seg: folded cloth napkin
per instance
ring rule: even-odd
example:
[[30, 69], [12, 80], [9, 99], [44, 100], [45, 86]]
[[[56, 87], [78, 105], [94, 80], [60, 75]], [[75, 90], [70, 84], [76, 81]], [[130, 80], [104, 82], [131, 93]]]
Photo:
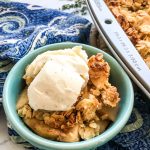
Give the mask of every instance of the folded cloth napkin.
[[[48, 44], [65, 41], [79, 42], [84, 43], [88, 43], [89, 36], [91, 24], [85, 19], [69, 14], [61, 12], [55, 10], [45, 9], [38, 6], [33, 6], [25, 4], [0, 2], [0, 48], [0, 68], [0, 81], [1, 93], [2, 91], [3, 83], [6, 77], [8, 72], [11, 68], [15, 62], [16, 62], [30, 51], [42, 46]], [[149, 150], [150, 146], [150, 121], [149, 117], [150, 113], [150, 103], [148, 99], [144, 95], [141, 91], [136, 91], [135, 96], [135, 103], [133, 111], [131, 116], [127, 124], [123, 130], [112, 140], [103, 146], [96, 149], [99, 150]], [[27, 142], [14, 131], [8, 122], [8, 132], [10, 137], [15, 143], [19, 144], [23, 144], [26, 148], [34, 150], [38, 150], [38, 148], [34, 147]]]
[[67, 41], [83, 43], [87, 44], [88, 43], [91, 26], [91, 23], [87, 20], [78, 16], [50, 9], [46, 9], [36, 6], [25, 4], [10, 2], [4, 2], [0, 1], [0, 98], [1, 96], [4, 82], [7, 75], [9, 71], [12, 67], [15, 62], [16, 62], [24, 56], [29, 52], [35, 49], [48, 44], [62, 42]]

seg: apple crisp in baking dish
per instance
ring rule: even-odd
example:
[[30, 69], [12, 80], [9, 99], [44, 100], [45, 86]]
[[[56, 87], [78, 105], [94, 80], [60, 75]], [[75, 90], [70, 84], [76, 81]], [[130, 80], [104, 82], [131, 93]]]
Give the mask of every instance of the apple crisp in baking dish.
[[122, 27], [124, 31], [125, 31], [129, 38], [132, 42], [149, 68], [150, 68], [150, 0], [105, 0], [105, 1], [109, 8], [111, 10], [115, 17]]

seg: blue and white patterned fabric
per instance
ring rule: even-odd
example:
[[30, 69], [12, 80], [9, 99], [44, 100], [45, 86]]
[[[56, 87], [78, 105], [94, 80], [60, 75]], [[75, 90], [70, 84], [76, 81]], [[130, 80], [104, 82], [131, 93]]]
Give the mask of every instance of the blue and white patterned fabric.
[[[54, 10], [46, 9], [36, 6], [29, 5], [25, 4], [16, 3], [0, 2], [0, 94], [2, 91], [3, 83], [6, 77], [8, 72], [11, 68], [15, 62], [16, 62], [30, 51], [42, 46], [48, 44], [66, 41], [79, 42], [84, 43], [88, 43], [89, 34], [91, 25], [86, 19], [81, 18], [74, 15], [61, 12]], [[135, 103], [133, 111], [131, 116], [127, 124], [123, 130], [112, 140], [103, 146], [96, 149], [99, 150], [150, 150], [150, 103], [148, 99], [144, 95], [140, 90], [135, 93]], [[34, 147], [27, 142], [22, 138], [12, 129], [10, 124], [8, 122], [8, 132], [10, 137], [14, 142], [18, 144], [22, 144], [28, 149], [34, 150], [38, 150], [38, 148]]]
[[44, 45], [61, 42], [67, 41], [83, 43], [87, 44], [88, 42], [90, 32], [91, 24], [88, 20], [75, 15], [62, 12], [55, 10], [50, 9], [46, 9], [36, 6], [25, 4], [9, 2], [0, 1], [0, 97], [1, 97], [3, 85], [8, 72], [12, 67], [15, 62], [16, 62], [29, 52]]

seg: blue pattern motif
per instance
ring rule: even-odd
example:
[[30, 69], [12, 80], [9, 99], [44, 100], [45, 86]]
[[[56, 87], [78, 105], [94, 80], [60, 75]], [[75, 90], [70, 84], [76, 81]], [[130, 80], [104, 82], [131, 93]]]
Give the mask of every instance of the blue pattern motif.
[[[3, 84], [8, 73], [12, 66], [20, 59], [30, 51], [47, 44], [55, 43], [59, 42], [68, 41], [84, 43], [88, 43], [88, 41], [91, 25], [87, 20], [74, 15], [49, 9], [45, 9], [38, 6], [28, 5], [27, 4], [15, 3], [0, 2], [0, 97], [2, 92]], [[148, 99], [144, 95], [140, 90], [135, 93], [135, 103], [133, 111], [131, 116], [127, 124], [123, 130], [112, 140], [103, 146], [96, 149], [99, 150], [150, 150], [150, 121], [149, 117], [150, 111], [150, 104]], [[22, 138], [14, 131], [8, 122], [8, 133], [11, 139], [18, 144], [23, 144], [25, 148], [32, 150], [38, 150], [38, 148], [34, 147]]]
[[10, 2], [4, 2], [0, 1], [0, 95], [1, 97], [4, 82], [9, 70], [10, 70], [14, 63], [16, 62], [28, 53], [28, 52], [40, 47], [48, 44], [62, 42], [67, 41], [83, 43], [87, 44], [88, 42], [91, 27], [91, 23], [87, 20], [83, 18], [79, 17], [75, 15], [62, 12], [55, 10], [50, 9], [46, 9], [36, 6], [25, 4]]

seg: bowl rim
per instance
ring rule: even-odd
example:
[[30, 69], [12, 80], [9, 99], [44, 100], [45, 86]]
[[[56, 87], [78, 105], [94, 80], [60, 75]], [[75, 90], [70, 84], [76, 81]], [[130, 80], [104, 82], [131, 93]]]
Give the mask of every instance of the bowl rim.
[[[99, 49], [92, 46], [79, 43], [65, 42], [61, 42], [63, 43], [57, 43], [44, 46], [33, 51], [32, 51], [25, 56], [14, 65], [7, 77], [4, 85], [3, 96], [3, 102], [4, 110], [6, 114], [7, 118], [16, 132], [20, 135], [30, 143], [36, 146], [47, 149], [50, 148], [58, 149], [62, 149], [62, 148], [66, 150], [73, 149], [82, 149], [91, 147], [95, 147], [95, 145], [103, 145], [119, 133], [120, 131], [124, 126], [128, 120], [131, 114], [134, 102], [134, 96], [133, 87], [131, 82], [129, 78], [123, 69], [114, 58], [105, 52]], [[125, 80], [128, 84], [129, 92], [129, 98], [128, 103], [129, 101], [128, 107], [124, 116], [120, 122], [113, 128], [113, 132], [112, 130], [107, 130], [107, 132], [104, 132], [98, 136], [95, 137], [85, 141], [75, 142], [71, 143], [54, 141], [47, 139], [41, 137], [34, 133], [33, 133], [29, 128], [30, 132], [27, 132], [25, 128], [20, 125], [15, 119], [9, 108], [9, 98], [7, 94], [7, 90], [9, 85], [9, 81], [11, 78], [11, 72], [13, 72], [20, 64], [21, 63], [34, 53], [40, 53], [36, 51], [38, 51], [42, 52], [44, 50], [42, 49], [47, 49], [51, 47], [60, 47], [65, 45], [67, 45], [71, 47], [79, 45], [83, 46], [86, 49], [91, 49], [96, 51], [102, 53], [114, 62], [117, 67], [122, 71]], [[106, 136], [109, 135], [109, 137]]]

